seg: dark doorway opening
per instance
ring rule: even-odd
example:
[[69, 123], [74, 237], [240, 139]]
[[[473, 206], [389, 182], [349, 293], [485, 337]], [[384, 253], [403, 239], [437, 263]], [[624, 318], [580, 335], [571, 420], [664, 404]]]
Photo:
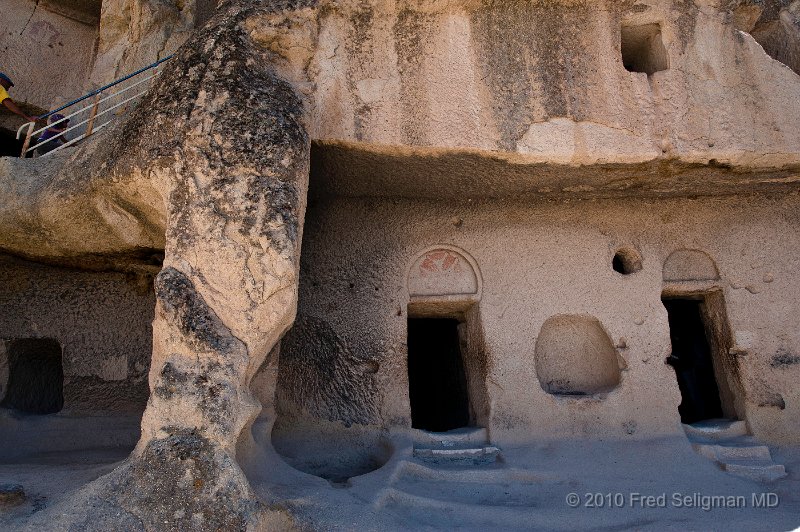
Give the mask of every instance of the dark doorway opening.
[[16, 132], [0, 127], [0, 156], [19, 157], [24, 140], [20, 139], [16, 139]]
[[675, 370], [682, 398], [679, 408], [682, 423], [688, 424], [708, 419], [723, 418], [723, 412], [719, 388], [716, 377], [710, 342], [707, 336], [702, 309], [703, 300], [683, 299], [663, 299], [663, 303], [668, 313], [672, 351], [667, 361]]
[[437, 432], [443, 432], [469, 425], [470, 419], [469, 396], [459, 336], [459, 320], [444, 318], [408, 318], [408, 359], [409, 387], [412, 421], [413, 428]]
[[59, 412], [63, 406], [63, 375], [61, 346], [54, 339], [16, 339], [6, 342], [9, 368], [7, 392], [1, 406], [32, 414], [49, 414]]

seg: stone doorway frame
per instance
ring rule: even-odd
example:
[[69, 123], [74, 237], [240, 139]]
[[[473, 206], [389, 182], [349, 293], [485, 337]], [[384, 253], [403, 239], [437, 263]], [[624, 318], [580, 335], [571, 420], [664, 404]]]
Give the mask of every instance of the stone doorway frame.
[[723, 289], [715, 283], [700, 282], [665, 284], [662, 290], [661, 299], [679, 299], [699, 301], [700, 313], [710, 350], [715, 379], [718, 387], [723, 416], [730, 419], [746, 420], [745, 395], [736, 352], [732, 349], [735, 343], [728, 318]]
[[[469, 410], [469, 427], [489, 427], [490, 406], [487, 383], [488, 371], [488, 359], [484, 339], [480, 308], [480, 304], [483, 282], [477, 263], [467, 252], [454, 246], [441, 244], [429, 247], [414, 256], [410, 262], [406, 277], [407, 309], [407, 319], [420, 318], [449, 318], [458, 320], [459, 344], [467, 383]], [[434, 283], [427, 285], [432, 288], [424, 290], [415, 289], [414, 280], [415, 270], [424, 258], [440, 252], [457, 256], [464, 270], [465, 277], [473, 276], [471, 284], [466, 282], [452, 284], [445, 280], [441, 290], [437, 290]], [[469, 285], [468, 289], [459, 292], [454, 286], [464, 287]], [[410, 400], [407, 410], [411, 418]], [[406, 365], [408, 360], [408, 354], [406, 350]]]

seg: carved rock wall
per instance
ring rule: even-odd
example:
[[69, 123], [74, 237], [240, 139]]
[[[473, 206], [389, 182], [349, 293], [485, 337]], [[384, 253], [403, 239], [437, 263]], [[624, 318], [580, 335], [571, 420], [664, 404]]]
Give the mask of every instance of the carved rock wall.
[[[77, 510], [58, 517], [77, 524], [91, 512], [102, 515], [105, 509], [144, 528], [163, 528], [165, 520], [176, 528], [239, 529], [259, 523], [265, 515], [236, 462], [236, 444], [242, 432], [258, 414], [259, 406], [249, 391], [250, 380], [276, 342], [291, 325], [295, 313], [299, 252], [309, 167], [309, 138], [300, 122], [303, 108], [292, 88], [265, 66], [264, 56], [241, 29], [242, 20], [266, 8], [257, 2], [228, 3], [197, 36], [195, 45], [186, 47], [168, 64], [146, 101], [111, 135], [54, 161], [53, 174], [41, 173], [27, 198], [38, 207], [45, 196], [91, 216], [103, 216], [96, 203], [77, 202], [81, 194], [125, 205], [123, 219], [165, 230], [163, 268], [155, 280], [156, 303], [150, 380], [151, 396], [142, 423], [142, 439], [128, 463], [89, 487], [78, 497]], [[77, 239], [70, 254], [84, 259], [97, 242], [105, 240], [129, 252], [140, 249], [139, 241], [123, 236], [81, 242], [81, 232], [91, 236], [92, 226], [59, 216], [55, 229]], [[12, 237], [3, 244], [10, 248], [25, 246]], [[92, 229], [114, 227], [108, 218]], [[103, 529], [103, 520], [98, 518], [89, 528]], [[51, 248], [42, 254], [66, 254]], [[24, 169], [27, 160], [10, 164]]]
[[[7, 0], [3, 5], [3, 16], [0, 20], [0, 50], [3, 58], [0, 69], [11, 77], [15, 84], [9, 94], [20, 103], [24, 102], [42, 109], [51, 109], [83, 94], [95, 57], [98, 34], [98, 26], [90, 20], [77, 20], [56, 12], [45, 2], [40, 3], [29, 0]], [[13, 123], [17, 126], [22, 125], [22, 119], [18, 118]]]
[[194, 0], [183, 2], [175, 2], [167, 0], [105, 0], [102, 4], [102, 9], [99, 28], [97, 56], [89, 79], [90, 86], [99, 86], [154, 62], [172, 53], [185, 42], [195, 28], [196, 4]]
[[[637, 3], [599, 0], [500, 2], [424, 2], [411, 6], [387, 0], [341, 2], [285, 12], [247, 22], [253, 38], [271, 50], [272, 60], [309, 100], [309, 128], [314, 139], [357, 141], [365, 143], [512, 152], [527, 162], [590, 164], [605, 162], [633, 163], [661, 159], [722, 163], [759, 167], [798, 164], [800, 118], [784, 110], [794, 108], [800, 92], [800, 76], [771, 58], [751, 36], [736, 29], [731, 3], [653, 0]], [[622, 28], [656, 24], [660, 29], [670, 68], [650, 74], [625, 70], [621, 50]]]
[[[312, 200], [306, 219], [299, 306], [303, 314], [324, 316], [350, 350], [374, 361], [381, 421], [375, 428], [404, 430], [411, 426], [408, 397], [407, 318], [420, 313], [407, 284], [408, 268], [423, 250], [439, 245], [457, 246], [475, 257], [484, 284], [477, 312], [466, 316], [467, 323], [482, 327], [489, 412], [482, 423], [499, 444], [556, 438], [642, 438], [681, 433], [678, 405], [681, 399], [674, 370], [664, 362], [671, 350], [666, 311], [660, 299], [665, 289], [694, 295], [713, 288], [724, 294], [724, 318], [729, 324], [738, 373], [734, 375], [748, 422], [756, 437], [779, 444], [798, 441], [798, 396], [793, 383], [800, 365], [791, 362], [800, 342], [792, 324], [798, 319], [792, 262], [786, 260], [786, 252], [797, 247], [796, 193], [781, 197], [763, 197], [589, 201], [543, 205], [509, 200], [430, 200], [426, 199], [325, 197]], [[603, 393], [580, 396], [555, 396], [541, 389], [535, 356], [539, 332], [549, 318], [567, 313], [595, 317], [610, 338], [614, 357], [606, 356], [611, 383], [603, 383]], [[688, 280], [685, 286], [664, 280], [664, 264], [671, 273], [688, 247], [714, 260], [719, 272]], [[625, 276], [612, 269], [612, 257], [623, 246], [639, 250], [642, 269]], [[453, 310], [445, 298], [422, 309], [430, 316]], [[581, 368], [565, 363], [561, 375], [582, 379]]]
[[147, 377], [152, 349], [152, 321], [154, 300], [150, 278], [129, 278], [119, 273], [94, 273], [47, 266], [5, 257], [0, 257], [0, 333], [2, 339], [27, 338], [50, 338], [61, 345], [64, 374], [64, 409], [66, 413], [77, 414], [128, 413], [141, 416], [149, 394]]

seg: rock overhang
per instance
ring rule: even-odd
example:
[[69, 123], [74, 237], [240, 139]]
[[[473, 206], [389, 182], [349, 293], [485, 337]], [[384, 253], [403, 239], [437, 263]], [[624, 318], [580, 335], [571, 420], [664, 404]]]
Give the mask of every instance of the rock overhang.
[[634, 163], [563, 164], [532, 159], [517, 153], [375, 145], [327, 140], [312, 142], [311, 195], [316, 198], [327, 196], [366, 197], [396, 197], [449, 200], [468, 200], [516, 199], [527, 201], [545, 201], [577, 199], [651, 198], [655, 197], [708, 196], [796, 191], [800, 183], [800, 164], [790, 164], [776, 168], [727, 165], [713, 159], [697, 162], [661, 157]]
[[[706, 2], [695, 3], [654, 0], [639, 2], [529, 0], [509, 3], [477, 2], [330, 2], [271, 10], [248, 18], [243, 25], [255, 45], [262, 48], [277, 71], [292, 83], [305, 102], [305, 123], [312, 138], [318, 141], [358, 142], [372, 145], [510, 153], [532, 163], [574, 165], [639, 164], [668, 158], [696, 165], [714, 161], [735, 167], [778, 169], [800, 163], [800, 113], [790, 112], [800, 100], [800, 76], [766, 54], [753, 37], [737, 28], [733, 4]], [[628, 71], [623, 58], [625, 32], [637, 35], [637, 28], [657, 28], [659, 52], [667, 54], [661, 67], [650, 73]]]

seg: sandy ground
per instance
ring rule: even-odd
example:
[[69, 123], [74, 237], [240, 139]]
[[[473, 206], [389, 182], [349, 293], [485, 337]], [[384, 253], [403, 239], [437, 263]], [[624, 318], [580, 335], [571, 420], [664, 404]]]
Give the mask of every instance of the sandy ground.
[[69, 501], [72, 494], [81, 487], [109, 472], [121, 461], [125, 459], [132, 449], [115, 447], [56, 453], [38, 453], [0, 462], [0, 484], [18, 484], [23, 486], [27, 499], [24, 504], [8, 509], [0, 509], [0, 530], [12, 530], [21, 526], [31, 516], [41, 510], [59, 503]]
[[[785, 465], [790, 476], [769, 484], [760, 484], [724, 473], [710, 461], [694, 453], [682, 436], [661, 440], [626, 442], [555, 442], [503, 450], [499, 462], [481, 465], [426, 462], [412, 457], [410, 448], [399, 449], [384, 467], [339, 485], [293, 470], [270, 451], [266, 456], [270, 473], [253, 480], [254, 488], [267, 501], [289, 507], [305, 526], [322, 530], [666, 530], [793, 530], [800, 525], [800, 447], [772, 449], [774, 461]], [[0, 483], [22, 483], [29, 498], [24, 505], [0, 513], [0, 531], [20, 528], [34, 513], [68, 500], [77, 489], [111, 470], [128, 452], [118, 448], [31, 456], [0, 464]], [[761, 496], [770, 507], [756, 507]]]
[[[347, 486], [320, 483], [316, 481], [298, 482], [299, 478], [277, 468], [272, 482], [261, 482], [257, 488], [265, 497], [288, 500], [288, 506], [311, 527], [326, 530], [603, 530], [791, 530], [800, 526], [800, 448], [773, 449], [774, 460], [785, 465], [790, 476], [765, 485], [723, 473], [713, 462], [694, 453], [684, 437], [631, 442], [557, 442], [503, 450], [500, 462], [477, 466], [433, 464], [412, 458], [410, 452], [372, 473], [351, 479]], [[761, 499], [773, 507], [756, 507]]]

